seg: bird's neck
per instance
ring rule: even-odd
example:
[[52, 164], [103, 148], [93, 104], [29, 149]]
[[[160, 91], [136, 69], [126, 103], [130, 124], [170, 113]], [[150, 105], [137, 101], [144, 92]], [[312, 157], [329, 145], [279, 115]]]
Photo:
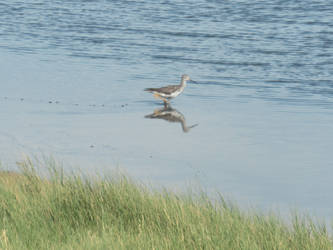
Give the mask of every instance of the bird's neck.
[[181, 79], [180, 87], [181, 85], [181, 87], [185, 87], [186, 85], [186, 80], [185, 79]]

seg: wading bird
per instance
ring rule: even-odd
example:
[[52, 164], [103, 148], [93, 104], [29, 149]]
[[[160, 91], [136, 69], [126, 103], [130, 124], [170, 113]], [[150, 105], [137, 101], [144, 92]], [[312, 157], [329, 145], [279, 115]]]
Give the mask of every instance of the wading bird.
[[158, 88], [148, 88], [144, 89], [145, 91], [153, 93], [154, 97], [159, 99], [163, 100], [165, 104], [169, 103], [169, 100], [176, 97], [177, 96], [182, 92], [186, 86], [186, 82], [189, 81], [196, 82], [192, 80], [191, 80], [189, 76], [185, 74], [181, 76], [181, 83], [178, 85], [169, 85], [164, 87]]

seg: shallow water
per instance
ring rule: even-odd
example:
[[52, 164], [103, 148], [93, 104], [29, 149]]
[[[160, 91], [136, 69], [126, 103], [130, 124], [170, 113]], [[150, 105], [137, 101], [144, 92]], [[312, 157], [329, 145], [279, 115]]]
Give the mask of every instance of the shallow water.
[[[35, 155], [52, 155], [70, 167], [92, 172], [102, 173], [119, 166], [131, 175], [141, 180], [180, 189], [191, 183], [199, 183], [208, 190], [217, 190], [242, 204], [249, 204], [263, 208], [285, 208], [296, 207], [314, 214], [331, 218], [333, 202], [329, 194], [332, 189], [333, 159], [331, 155], [333, 144], [333, 5], [323, 1], [273, 1], [264, 3], [248, 1], [77, 1], [55, 1], [49, 2], [29, 0], [0, 3], [0, 113], [1, 117], [0, 136], [0, 158], [5, 165], [13, 166], [23, 153]], [[189, 74], [197, 83], [189, 83], [183, 94], [173, 100], [171, 113], [149, 94], [141, 91], [145, 88], [178, 83], [183, 72]], [[175, 121], [170, 123], [161, 116], [154, 119], [146, 118], [158, 110], [155, 114], [166, 114]]]

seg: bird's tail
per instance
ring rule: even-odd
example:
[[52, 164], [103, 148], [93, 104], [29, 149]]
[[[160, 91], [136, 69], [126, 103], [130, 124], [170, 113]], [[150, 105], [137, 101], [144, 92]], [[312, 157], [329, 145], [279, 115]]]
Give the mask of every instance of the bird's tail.
[[145, 88], [144, 91], [151, 92], [155, 91], [155, 88]]

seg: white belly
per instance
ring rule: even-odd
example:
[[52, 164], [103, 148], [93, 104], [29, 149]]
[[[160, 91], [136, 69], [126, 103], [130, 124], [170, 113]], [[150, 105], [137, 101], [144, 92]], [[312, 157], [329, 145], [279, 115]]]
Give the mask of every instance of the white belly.
[[184, 89], [185, 88], [181, 88], [171, 94], [169, 95], [170, 94], [159, 93], [159, 95], [165, 98], [174, 98], [180, 94]]

